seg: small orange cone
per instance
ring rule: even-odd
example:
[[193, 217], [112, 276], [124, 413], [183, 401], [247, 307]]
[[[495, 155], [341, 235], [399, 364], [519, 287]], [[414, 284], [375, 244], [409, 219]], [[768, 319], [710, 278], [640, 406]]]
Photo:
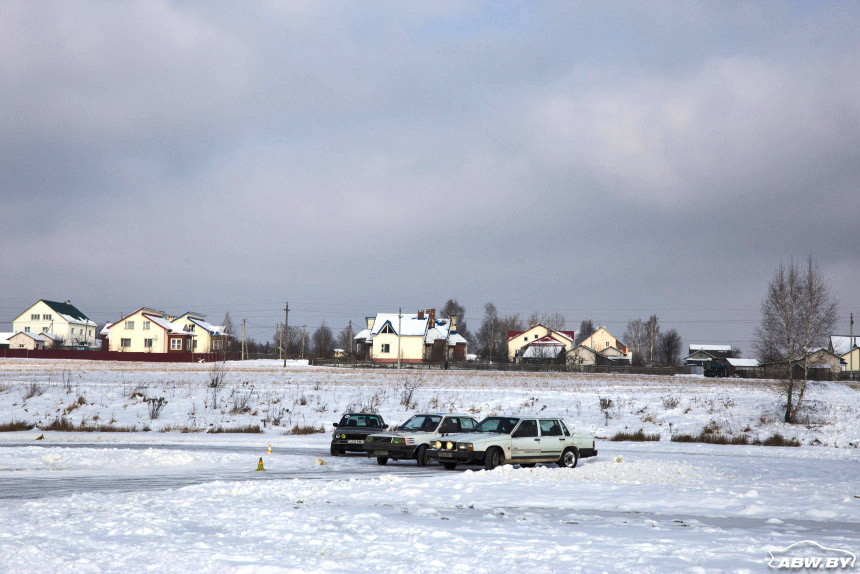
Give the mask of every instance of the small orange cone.
[[259, 471], [264, 471], [263, 461], [262, 456], [259, 460], [258, 465], [256, 470]]
[[272, 449], [270, 443], [268, 446], [268, 454], [271, 454], [272, 453]]

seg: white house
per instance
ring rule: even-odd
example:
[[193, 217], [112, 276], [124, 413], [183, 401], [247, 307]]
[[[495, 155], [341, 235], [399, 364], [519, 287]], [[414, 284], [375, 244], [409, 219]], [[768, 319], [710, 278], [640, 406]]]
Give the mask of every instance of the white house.
[[194, 334], [185, 330], [179, 325], [173, 325], [164, 312], [155, 309], [143, 307], [113, 323], [108, 327], [109, 351], [163, 353], [192, 352]]
[[13, 320], [13, 332], [18, 333], [47, 333], [53, 335], [52, 339], [61, 341], [67, 346], [94, 346], [96, 337], [96, 324], [78, 309], [68, 301], [62, 303], [40, 299]]
[[225, 326], [219, 325], [213, 325], [205, 320], [205, 315], [191, 312], [186, 312], [170, 322], [173, 326], [178, 328], [193, 335], [192, 344], [192, 348], [193, 352], [202, 353], [219, 352], [226, 349], [226, 342], [229, 337], [225, 330]]
[[401, 362], [444, 361], [449, 360], [465, 361], [468, 343], [456, 330], [456, 317], [445, 319], [436, 319], [435, 309], [426, 309], [413, 314], [407, 313], [380, 313], [373, 317], [366, 317], [367, 327], [356, 335], [354, 339], [364, 351], [365, 357], [380, 362], [396, 362], [398, 358], [398, 349]]

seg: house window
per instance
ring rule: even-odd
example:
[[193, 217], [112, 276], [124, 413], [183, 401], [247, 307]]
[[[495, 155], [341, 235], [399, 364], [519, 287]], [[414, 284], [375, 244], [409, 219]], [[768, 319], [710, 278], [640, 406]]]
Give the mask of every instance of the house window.
[[124, 324], [124, 328], [127, 330], [133, 330], [134, 328], [134, 321], [132, 320], [126, 320]]
[[93, 331], [91, 330], [89, 330], [88, 333], [89, 336], [92, 336], [93, 335]]
[[524, 338], [524, 341], [528, 341], [528, 337], [526, 335]]
[[38, 314], [31, 314], [31, 320], [38, 320], [40, 319], [40, 315]]
[[390, 351], [390, 344], [382, 344], [381, 347], [381, 352], [384, 353], [389, 353]]
[[131, 345], [131, 339], [129, 338], [122, 338], [121, 341], [121, 347], [130, 347]]
[[153, 339], [149, 338], [151, 339], [145, 339], [144, 342], [144, 347], [148, 348], [152, 348], [153, 346]]
[[191, 340], [193, 339], [188, 339], [186, 348], [190, 351], [193, 350], [193, 343], [196, 343], [196, 341]]
[[145, 330], [150, 330], [151, 322], [149, 321], [143, 321], [142, 325], [142, 329]]
[[172, 338], [171, 341], [171, 350], [182, 350], [182, 339], [180, 338]]
[[538, 338], [538, 335], [536, 334], [534, 334], [533, 338], [536, 339]]
[[223, 347], [223, 341], [221, 340], [214, 340], [213, 343], [213, 349], [216, 350], [221, 350]]
[[[195, 349], [197, 348], [197, 342], [196, 338], [193, 342], [192, 348]], [[191, 344], [191, 341], [189, 341], [189, 344]]]
[[24, 330], [24, 332], [29, 333], [30, 331], [30, 327], [25, 327]]
[[[43, 314], [42, 317], [43, 320], [50, 320], [52, 319], [52, 315], [50, 314]], [[36, 318], [38, 319], [38, 315]]]
[[42, 331], [43, 333], [47, 333], [48, 331], [48, 327], [42, 327]]

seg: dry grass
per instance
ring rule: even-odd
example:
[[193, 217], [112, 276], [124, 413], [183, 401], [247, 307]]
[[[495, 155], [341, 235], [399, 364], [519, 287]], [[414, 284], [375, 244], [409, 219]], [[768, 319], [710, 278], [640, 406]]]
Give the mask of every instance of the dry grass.
[[219, 426], [210, 428], [207, 432], [212, 434], [231, 433], [261, 433], [263, 432], [259, 425], [249, 425], [229, 427], [224, 427], [219, 425]]
[[643, 428], [635, 432], [619, 431], [608, 440], [613, 441], [635, 441], [639, 442], [652, 441], [660, 441], [660, 434], [645, 434]]
[[100, 424], [92, 425], [88, 424], [84, 421], [76, 425], [64, 416], [60, 416], [53, 421], [48, 425], [38, 427], [42, 430], [64, 432], [134, 432], [141, 431], [146, 432], [150, 431], [150, 427], [146, 426], [139, 429], [135, 426], [120, 426], [109, 424]]
[[0, 424], [0, 432], [9, 432], [24, 431], [31, 430], [35, 426], [34, 424], [22, 421], [13, 421], [9, 423], [4, 423]]
[[308, 425], [300, 425], [296, 424], [291, 428], [284, 432], [285, 435], [304, 435], [324, 433], [325, 431], [322, 426], [318, 428]]

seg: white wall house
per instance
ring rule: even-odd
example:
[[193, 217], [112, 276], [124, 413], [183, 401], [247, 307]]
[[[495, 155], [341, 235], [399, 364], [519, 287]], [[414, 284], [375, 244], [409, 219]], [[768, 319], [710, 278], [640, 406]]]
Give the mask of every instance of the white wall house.
[[16, 334], [20, 332], [37, 334], [44, 333], [53, 335], [52, 339], [62, 341], [65, 346], [94, 346], [96, 338], [96, 324], [78, 309], [68, 301], [63, 303], [46, 300], [39, 300], [24, 311], [13, 320], [13, 330]]
[[187, 312], [170, 322], [176, 328], [193, 335], [192, 346], [193, 352], [200, 353], [220, 352], [226, 350], [226, 343], [229, 336], [225, 330], [225, 326], [211, 324], [205, 320], [205, 315], [191, 312]]
[[109, 351], [161, 353], [192, 352], [194, 334], [183, 330], [179, 325], [173, 325], [163, 311], [150, 308], [143, 307], [113, 323], [108, 327]]
[[468, 343], [456, 330], [456, 317], [437, 319], [433, 308], [413, 313], [379, 313], [374, 317], [367, 317], [367, 328], [361, 331], [355, 336], [355, 340], [368, 350], [368, 359], [379, 362], [397, 362], [399, 356], [401, 362], [413, 362], [459, 360], [465, 360]]

